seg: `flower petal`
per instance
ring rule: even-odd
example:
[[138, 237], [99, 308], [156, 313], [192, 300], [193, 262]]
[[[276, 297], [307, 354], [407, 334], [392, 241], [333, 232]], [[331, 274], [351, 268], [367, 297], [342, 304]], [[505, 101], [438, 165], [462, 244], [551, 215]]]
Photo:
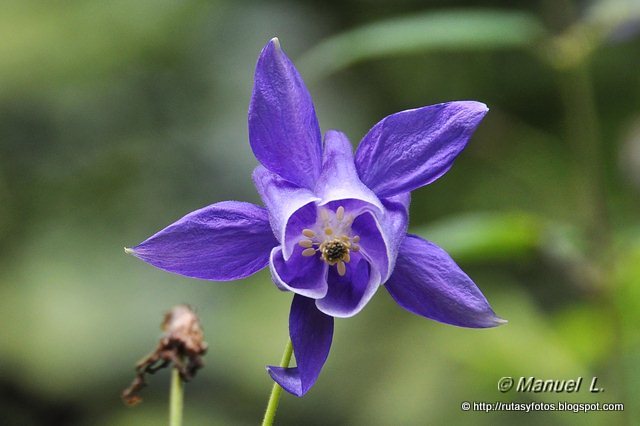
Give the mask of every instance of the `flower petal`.
[[357, 217], [352, 224], [353, 233], [361, 237], [359, 244], [364, 255], [376, 267], [381, 275], [384, 284], [393, 270], [400, 245], [406, 234], [408, 223], [408, 208], [410, 200], [410, 195], [406, 193], [382, 201], [384, 206], [383, 214], [376, 215], [366, 212]]
[[358, 253], [353, 253], [351, 260], [347, 265], [346, 273], [343, 277], [339, 275], [335, 267], [330, 267], [328, 277], [328, 291], [325, 297], [316, 301], [316, 306], [323, 312], [334, 317], [350, 317], [359, 313], [362, 309], [374, 295], [381, 283], [380, 274], [376, 269], [372, 267], [366, 259]]
[[495, 314], [486, 299], [478, 288], [445, 251], [434, 244], [413, 235], [407, 235], [402, 243], [393, 274], [386, 284], [386, 288], [398, 304], [412, 313], [445, 323], [463, 327], [484, 328], [497, 326], [506, 322]]
[[312, 189], [321, 171], [322, 151], [320, 131], [312, 100], [297, 70], [281, 48], [278, 39], [274, 38], [262, 50], [256, 66], [253, 92], [249, 108], [249, 134], [250, 144], [256, 157], [266, 168], [297, 185]]
[[[411, 198], [410, 193], [404, 193], [382, 200], [385, 207], [385, 215], [380, 222], [383, 237], [385, 238], [385, 244], [388, 250], [387, 254], [389, 261], [389, 274], [393, 271], [400, 246], [405, 237], [408, 228], [409, 214], [409, 206]], [[387, 282], [388, 276], [383, 276], [383, 282]]]
[[327, 358], [330, 350], [333, 334], [334, 321], [332, 317], [324, 314], [317, 309], [313, 300], [299, 295], [295, 295], [292, 303], [289, 322], [290, 335], [296, 360], [297, 366], [287, 368], [272, 366], [268, 366], [267, 370], [271, 377], [288, 392], [296, 396], [301, 397], [314, 385]]
[[271, 230], [266, 209], [249, 203], [232, 201], [218, 203], [192, 212], [133, 248], [125, 251], [154, 266], [167, 271], [190, 277], [220, 281], [236, 280], [247, 277], [267, 266], [271, 249], [278, 244]]
[[371, 213], [365, 212], [356, 218], [352, 225], [352, 233], [360, 237], [358, 244], [360, 247], [360, 251], [371, 264], [376, 266], [376, 268], [386, 279], [389, 272], [389, 268], [390, 264], [388, 254], [388, 249], [381, 232], [379, 223]]
[[355, 161], [361, 180], [380, 197], [387, 197], [410, 191], [433, 182], [448, 171], [456, 158], [464, 148], [472, 134], [488, 110], [485, 104], [472, 101], [460, 101], [440, 104], [404, 111], [388, 116], [375, 125], [362, 140], [356, 152]]
[[314, 202], [321, 200], [310, 191], [294, 185], [262, 166], [258, 166], [254, 171], [253, 178], [256, 187], [269, 213], [269, 218], [274, 233], [283, 246], [285, 259], [289, 258], [304, 228], [316, 222], [317, 209]]
[[322, 172], [316, 185], [315, 192], [322, 200], [323, 205], [336, 200], [351, 199], [357, 199], [376, 207], [378, 213], [384, 209], [377, 196], [361, 182], [355, 167], [352, 147], [346, 136], [339, 131], [331, 130], [326, 133]]
[[309, 298], [317, 299], [325, 296], [327, 292], [327, 264], [320, 260], [318, 256], [312, 257], [306, 257], [301, 254], [303, 249], [300, 247], [295, 248], [292, 255], [288, 260], [284, 259], [281, 247], [277, 247], [272, 250], [270, 260], [270, 269], [274, 283], [282, 290], [291, 291]]

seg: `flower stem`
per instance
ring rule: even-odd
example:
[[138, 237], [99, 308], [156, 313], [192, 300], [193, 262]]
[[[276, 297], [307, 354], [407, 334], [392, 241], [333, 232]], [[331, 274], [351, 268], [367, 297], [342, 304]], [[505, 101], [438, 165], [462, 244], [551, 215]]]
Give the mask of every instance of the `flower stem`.
[[603, 158], [605, 158], [601, 136], [593, 85], [589, 71], [589, 64], [586, 60], [575, 67], [559, 73], [561, 93], [566, 115], [568, 135], [572, 147], [576, 170], [576, 192], [580, 193], [579, 208], [586, 215], [585, 222], [589, 238], [589, 253], [592, 257], [599, 258], [610, 244], [609, 220], [607, 208], [607, 195], [604, 186]]
[[182, 426], [183, 410], [183, 394], [184, 390], [182, 378], [180, 376], [178, 369], [174, 367], [172, 370], [170, 394], [170, 417], [169, 426]]
[[[269, 399], [263, 420], [262, 426], [269, 426], [273, 425], [274, 420], [282, 391], [282, 387], [278, 383], [274, 383]], [[289, 366], [293, 350], [291, 339], [288, 340], [279, 366], [285, 368]]]

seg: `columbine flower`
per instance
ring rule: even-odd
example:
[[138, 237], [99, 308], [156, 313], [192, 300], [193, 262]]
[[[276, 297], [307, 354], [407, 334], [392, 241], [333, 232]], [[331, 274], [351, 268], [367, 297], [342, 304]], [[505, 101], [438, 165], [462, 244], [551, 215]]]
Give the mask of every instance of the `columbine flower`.
[[219, 281], [236, 280], [250, 276], [268, 265], [274, 282], [280, 289], [294, 293], [289, 323], [297, 368], [267, 367], [271, 377], [290, 393], [301, 397], [311, 388], [327, 358], [332, 340], [334, 317], [349, 317], [358, 313], [383, 284], [399, 305], [413, 313], [445, 323], [466, 327], [492, 327], [505, 322], [496, 316], [483, 295], [472, 281], [441, 248], [414, 235], [407, 235], [410, 191], [431, 183], [447, 172], [488, 110], [484, 104], [471, 101], [451, 102], [404, 111], [388, 116], [373, 127], [363, 139], [354, 155], [350, 143], [342, 132], [331, 130], [326, 133], [323, 144], [312, 100], [298, 72], [274, 38], [263, 49], [256, 65], [255, 82], [249, 110], [249, 138], [252, 149], [260, 164], [253, 173], [254, 182], [266, 208], [243, 202], [230, 201], [214, 204], [189, 214], [128, 251], [158, 268], [190, 277]]

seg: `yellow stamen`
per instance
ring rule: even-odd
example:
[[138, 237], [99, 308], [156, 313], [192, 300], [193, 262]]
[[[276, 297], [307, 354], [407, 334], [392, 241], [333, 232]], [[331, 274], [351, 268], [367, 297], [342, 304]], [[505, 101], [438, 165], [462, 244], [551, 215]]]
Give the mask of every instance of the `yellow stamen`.
[[343, 206], [339, 206], [336, 211], [336, 217], [338, 221], [342, 221], [344, 217], [345, 210]]
[[309, 248], [313, 246], [313, 242], [310, 240], [306, 240], [300, 240], [298, 244], [302, 247], [307, 248]]
[[326, 235], [331, 235], [333, 234], [333, 230], [330, 228], [326, 228], [324, 231]]
[[309, 238], [313, 238], [316, 235], [314, 231], [310, 229], [304, 229], [302, 233], [303, 233], [303, 235]]
[[338, 261], [337, 264], [337, 271], [340, 276], [344, 276], [346, 273], [346, 266], [344, 262], [342, 261]]
[[306, 257], [314, 256], [316, 252], [317, 251], [313, 248], [308, 248], [302, 251], [302, 255]]

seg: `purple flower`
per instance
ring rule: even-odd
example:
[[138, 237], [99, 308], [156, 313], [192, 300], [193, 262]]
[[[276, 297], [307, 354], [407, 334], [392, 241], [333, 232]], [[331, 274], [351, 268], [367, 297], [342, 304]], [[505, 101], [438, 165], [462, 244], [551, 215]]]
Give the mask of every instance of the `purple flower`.
[[359, 313], [383, 283], [398, 304], [410, 312], [445, 323], [466, 327], [494, 327], [504, 322], [493, 311], [484, 296], [472, 281], [441, 248], [414, 235], [407, 235], [410, 191], [431, 183], [447, 172], [488, 110], [484, 104], [471, 101], [450, 102], [404, 111], [388, 116], [374, 126], [362, 140], [354, 155], [351, 144], [343, 133], [333, 130], [327, 131], [323, 143], [312, 100], [298, 72], [281, 48], [277, 39], [273, 39], [263, 49], [257, 63], [254, 88], [249, 110], [249, 140], [254, 153], [260, 164], [253, 173], [253, 180], [266, 208], [243, 202], [230, 201], [214, 204], [189, 214], [128, 251], [144, 261], [164, 270], [190, 277], [219, 281], [236, 280], [250, 276], [268, 265], [274, 282], [280, 289], [294, 293], [289, 324], [297, 368], [267, 367], [271, 377], [290, 393], [301, 397], [313, 386], [327, 358], [332, 340], [334, 317], [349, 317]]

